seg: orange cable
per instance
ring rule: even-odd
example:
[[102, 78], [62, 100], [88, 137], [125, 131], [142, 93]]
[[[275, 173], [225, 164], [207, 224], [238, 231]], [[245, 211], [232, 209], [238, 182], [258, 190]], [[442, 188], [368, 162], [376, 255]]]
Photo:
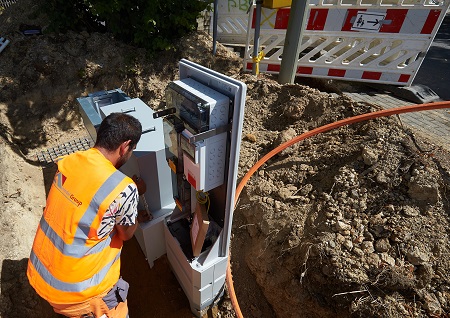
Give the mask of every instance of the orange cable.
[[[318, 134], [343, 126], [371, 119], [405, 113], [418, 111], [439, 109], [446, 108], [450, 108], [450, 101], [443, 101], [441, 102], [429, 103], [416, 105], [406, 106], [359, 115], [334, 122], [314, 129], [297, 136], [273, 149], [259, 160], [244, 176], [236, 189], [235, 198], [235, 206], [244, 187], [252, 175], [266, 162], [275, 155], [290, 146], [300, 141]], [[228, 259], [228, 264], [226, 274], [226, 280], [232, 304], [238, 318], [243, 318], [235, 293], [230, 265], [231, 252]]]

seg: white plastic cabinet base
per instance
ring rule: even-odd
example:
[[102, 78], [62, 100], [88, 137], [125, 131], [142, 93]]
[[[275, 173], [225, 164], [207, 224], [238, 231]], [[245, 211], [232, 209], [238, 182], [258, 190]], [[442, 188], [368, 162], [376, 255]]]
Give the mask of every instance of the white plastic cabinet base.
[[149, 264], [151, 269], [154, 265], [154, 261], [166, 254], [166, 246], [164, 232], [164, 221], [165, 217], [169, 216], [172, 212], [175, 207], [175, 203], [168, 205], [162, 209], [152, 213], [154, 218], [151, 221], [139, 224], [138, 228], [136, 229], [135, 236]]
[[[228, 262], [228, 257], [217, 257], [211, 262], [202, 265], [198, 262], [202, 256], [189, 261], [186, 257], [181, 247], [179, 241], [171, 234], [166, 221], [163, 225], [165, 236], [167, 252], [167, 256], [172, 270], [186, 295], [190, 303], [191, 310], [197, 317], [201, 317], [203, 311], [222, 297], [224, 289], [226, 274], [225, 275]], [[208, 254], [208, 251], [203, 252]]]

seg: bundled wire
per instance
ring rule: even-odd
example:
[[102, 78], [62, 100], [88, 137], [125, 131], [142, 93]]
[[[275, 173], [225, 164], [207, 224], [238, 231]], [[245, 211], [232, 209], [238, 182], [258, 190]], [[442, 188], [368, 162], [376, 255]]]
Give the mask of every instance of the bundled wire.
[[207, 204], [207, 208], [206, 213], [210, 212], [209, 211], [210, 205], [210, 200], [208, 192], [198, 191], [197, 190], [196, 195], [197, 202], [203, 205]]

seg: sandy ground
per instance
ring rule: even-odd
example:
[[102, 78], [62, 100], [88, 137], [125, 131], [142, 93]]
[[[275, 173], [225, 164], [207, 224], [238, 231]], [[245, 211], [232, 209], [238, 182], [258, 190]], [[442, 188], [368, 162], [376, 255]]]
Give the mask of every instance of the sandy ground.
[[[240, 198], [233, 223], [231, 257], [236, 292], [245, 317], [446, 317], [450, 311], [450, 285], [449, 214], [450, 166], [448, 153], [434, 143], [401, 126], [395, 118], [384, 118], [337, 129], [294, 145], [269, 160], [250, 180]], [[280, 144], [308, 130], [348, 117], [377, 110], [373, 105], [355, 102], [343, 96], [337, 83], [300, 79], [294, 85], [279, 85], [273, 76], [255, 76], [242, 72], [242, 59], [219, 44], [217, 56], [211, 56], [212, 38], [204, 33], [197, 33], [179, 42], [176, 51], [167, 52], [155, 59], [147, 59], [144, 51], [117, 42], [106, 34], [49, 34], [27, 37], [17, 31], [21, 23], [46, 25], [45, 17], [31, 1], [23, 1], [0, 14], [1, 35], [12, 41], [0, 56], [0, 140], [1, 201], [0, 225], [3, 238], [0, 242], [1, 284], [0, 317], [55, 317], [51, 310], [34, 292], [27, 282], [25, 269], [36, 227], [40, 218], [54, 167], [41, 165], [36, 156], [46, 149], [87, 135], [74, 99], [96, 91], [120, 88], [131, 97], [138, 97], [154, 109], [160, 109], [164, 102], [164, 89], [169, 82], [178, 78], [178, 60], [185, 58], [243, 81], [248, 87], [239, 169], [240, 178], [266, 153]], [[161, 257], [150, 271], [135, 239], [125, 243], [123, 254], [123, 275], [131, 284], [129, 303], [132, 317], [192, 317], [187, 299], [169, 268], [167, 258]], [[234, 313], [226, 294], [221, 303], [206, 314], [211, 317], [232, 317]]]

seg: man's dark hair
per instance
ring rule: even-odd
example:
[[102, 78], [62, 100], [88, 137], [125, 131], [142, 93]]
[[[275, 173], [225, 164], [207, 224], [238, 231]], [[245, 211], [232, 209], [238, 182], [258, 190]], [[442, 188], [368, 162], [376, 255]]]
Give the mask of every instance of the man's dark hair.
[[110, 151], [114, 151], [124, 142], [131, 139], [130, 145], [130, 149], [133, 149], [135, 145], [139, 142], [142, 132], [142, 126], [138, 119], [132, 116], [122, 113], [110, 113], [102, 122], [97, 132], [97, 137], [95, 147], [100, 147]]

